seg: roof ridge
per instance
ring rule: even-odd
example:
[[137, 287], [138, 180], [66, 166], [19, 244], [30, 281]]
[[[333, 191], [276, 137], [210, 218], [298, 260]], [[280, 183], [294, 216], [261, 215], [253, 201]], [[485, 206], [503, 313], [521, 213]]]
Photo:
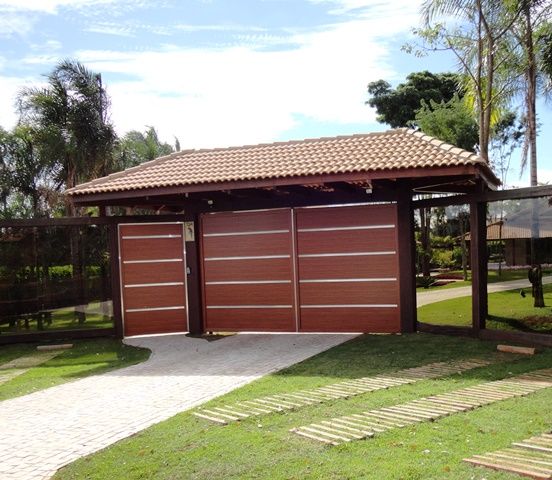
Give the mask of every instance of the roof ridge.
[[408, 129], [404, 128], [397, 128], [384, 131], [376, 132], [369, 132], [345, 135], [313, 137], [283, 141], [269, 142], [254, 144], [247, 144], [224, 147], [205, 148], [195, 149], [191, 149], [188, 153], [199, 153], [225, 151], [252, 148], [259, 148], [273, 146], [278, 146], [325, 141], [339, 140], [351, 138], [363, 138], [373, 136], [387, 135], [399, 132]]

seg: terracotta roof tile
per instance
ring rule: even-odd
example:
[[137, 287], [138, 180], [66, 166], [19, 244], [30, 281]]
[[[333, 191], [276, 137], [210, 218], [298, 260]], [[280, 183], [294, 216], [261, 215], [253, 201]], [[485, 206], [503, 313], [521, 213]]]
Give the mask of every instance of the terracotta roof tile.
[[399, 170], [403, 169], [473, 165], [487, 166], [485, 162], [475, 154], [458, 148], [417, 131], [406, 129], [396, 129], [385, 132], [373, 133], [236, 147], [182, 151], [144, 163], [136, 167], [82, 184], [68, 191], [70, 195], [75, 195], [143, 189], [157, 187], [181, 186], [316, 175]]

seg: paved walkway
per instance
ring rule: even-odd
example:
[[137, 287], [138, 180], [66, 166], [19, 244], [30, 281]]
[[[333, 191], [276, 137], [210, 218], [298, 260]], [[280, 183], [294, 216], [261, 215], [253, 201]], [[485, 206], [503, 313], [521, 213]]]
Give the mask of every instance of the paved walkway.
[[[471, 286], [465, 286], [467, 287], [462, 287], [443, 289], [431, 291], [417, 291], [417, 305], [418, 307], [444, 300], [467, 296], [471, 296]], [[524, 288], [530, 288], [532, 284], [527, 280], [512, 280], [514, 281], [509, 281], [493, 283], [488, 285], [488, 293], [491, 293]], [[543, 284], [552, 283], [552, 276], [547, 276], [542, 278]]]
[[200, 339], [177, 335], [129, 339], [126, 343], [150, 348], [153, 354], [147, 362], [98, 376], [93, 376], [17, 398], [0, 402], [0, 480], [20, 479], [29, 480], [49, 478], [56, 470], [80, 457], [94, 452], [174, 415], [232, 390], [266, 374], [296, 363], [356, 336], [333, 334], [294, 334], [280, 335], [258, 334], [241, 334], [210, 342]]

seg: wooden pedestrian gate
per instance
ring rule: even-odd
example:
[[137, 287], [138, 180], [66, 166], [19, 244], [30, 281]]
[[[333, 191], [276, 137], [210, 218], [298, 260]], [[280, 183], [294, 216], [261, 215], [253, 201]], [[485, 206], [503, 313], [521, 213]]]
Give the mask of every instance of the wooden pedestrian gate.
[[210, 213], [202, 216], [201, 226], [204, 311], [205, 331], [245, 331], [400, 332], [399, 276], [397, 247], [396, 204], [336, 207], [279, 209], [263, 211]]
[[156, 333], [183, 332], [188, 330], [187, 314], [186, 263], [183, 223], [166, 223], [119, 224], [119, 240], [122, 312], [124, 331], [125, 336]]

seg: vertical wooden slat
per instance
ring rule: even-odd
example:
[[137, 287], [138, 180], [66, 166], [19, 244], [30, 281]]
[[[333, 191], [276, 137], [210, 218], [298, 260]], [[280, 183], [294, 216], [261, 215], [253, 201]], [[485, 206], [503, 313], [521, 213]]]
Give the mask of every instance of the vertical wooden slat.
[[121, 309], [121, 295], [120, 278], [119, 257], [118, 234], [118, 224], [109, 224], [108, 229], [109, 240], [108, 245], [110, 258], [111, 276], [111, 288], [112, 304], [114, 320], [115, 333], [117, 338], [123, 338], [123, 327]]
[[194, 241], [185, 241], [186, 257], [187, 268], [189, 272], [187, 275], [188, 317], [189, 333], [198, 334], [203, 332], [202, 284], [200, 270], [200, 251], [201, 235], [199, 215], [191, 212], [186, 214], [185, 221], [194, 223], [195, 236]]
[[470, 256], [472, 276], [472, 327], [476, 333], [486, 328], [486, 319], [488, 311], [487, 298], [487, 259], [486, 236], [486, 203], [479, 203], [471, 202], [470, 207], [471, 257]]
[[410, 187], [405, 184], [398, 190], [397, 199], [397, 226], [399, 269], [400, 309], [401, 332], [407, 333], [416, 331], [417, 313], [416, 315], [415, 256], [414, 219], [413, 215], [412, 196], [412, 191]]

